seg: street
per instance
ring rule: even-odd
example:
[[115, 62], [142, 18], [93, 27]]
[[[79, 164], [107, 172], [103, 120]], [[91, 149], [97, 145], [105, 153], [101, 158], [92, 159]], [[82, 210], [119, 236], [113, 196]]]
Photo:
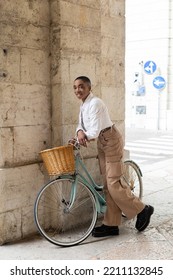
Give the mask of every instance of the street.
[[161, 162], [165, 160], [173, 158], [173, 131], [168, 131], [170, 132], [164, 131], [157, 131], [141, 129], [127, 128], [126, 131], [126, 138], [125, 145], [126, 149], [130, 151], [130, 158], [137, 162], [140, 166], [142, 168], [153, 163]]

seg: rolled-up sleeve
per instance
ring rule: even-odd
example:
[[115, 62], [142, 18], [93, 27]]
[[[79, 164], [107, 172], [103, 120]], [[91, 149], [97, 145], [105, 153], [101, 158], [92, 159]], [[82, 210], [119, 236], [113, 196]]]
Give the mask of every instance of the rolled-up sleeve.
[[81, 123], [81, 111], [80, 109], [79, 118], [78, 125], [76, 129], [76, 135], [79, 130], [83, 130], [84, 132], [84, 130]]

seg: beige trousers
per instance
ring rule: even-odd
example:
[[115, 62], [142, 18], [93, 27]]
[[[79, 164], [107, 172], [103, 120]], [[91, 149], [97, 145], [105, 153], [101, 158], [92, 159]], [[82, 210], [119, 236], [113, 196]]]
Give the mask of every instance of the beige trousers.
[[100, 134], [98, 138], [98, 155], [101, 173], [103, 177], [104, 191], [106, 199], [107, 204], [107, 208], [104, 217], [103, 223], [106, 225], [117, 226], [121, 224], [122, 211], [128, 219], [131, 219], [144, 209], [145, 205], [141, 201], [139, 198], [133, 195], [123, 179], [123, 154], [124, 148], [123, 141], [122, 137], [117, 128], [113, 124], [112, 128]]

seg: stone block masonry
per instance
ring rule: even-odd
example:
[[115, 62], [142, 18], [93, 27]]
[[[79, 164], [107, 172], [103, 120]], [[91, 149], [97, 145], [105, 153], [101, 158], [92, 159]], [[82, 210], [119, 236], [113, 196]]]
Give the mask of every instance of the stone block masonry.
[[12, 241], [23, 238], [31, 234], [35, 233], [36, 229], [33, 219], [33, 207], [36, 195], [38, 191], [38, 187], [42, 185], [44, 181], [44, 175], [40, 171], [39, 164], [30, 164], [18, 167], [10, 168], [1, 168], [0, 171], [0, 235], [0, 244]]
[[50, 79], [50, 57], [49, 38], [50, 28], [49, 1], [6, 0], [0, 2], [0, 183], [0, 244], [23, 238], [28, 235], [36, 232], [33, 216], [33, 206], [36, 195], [40, 187], [44, 182], [44, 177], [40, 168], [40, 164], [39, 151], [51, 146], [51, 116]]
[[[102, 98], [108, 105], [112, 119], [124, 133], [124, 21], [124, 1], [119, 0], [15, 0], [9, 0], [0, 2], [0, 183], [0, 244], [23, 238], [37, 231], [34, 224], [33, 213], [34, 200], [38, 191], [45, 181], [45, 174], [42, 170], [42, 166], [40, 162], [39, 153], [43, 149], [66, 144], [69, 138], [73, 137], [78, 119], [79, 103], [73, 93], [73, 80], [80, 75], [85, 75], [90, 77], [92, 81], [94, 94]], [[95, 142], [91, 147], [83, 152], [87, 166], [92, 167], [93, 173], [96, 179], [100, 180], [99, 169], [95, 170], [96, 160], [92, 157], [97, 154]]]

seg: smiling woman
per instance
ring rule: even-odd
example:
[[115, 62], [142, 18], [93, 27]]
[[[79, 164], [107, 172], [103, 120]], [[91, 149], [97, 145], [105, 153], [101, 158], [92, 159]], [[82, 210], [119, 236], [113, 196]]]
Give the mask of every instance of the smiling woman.
[[80, 76], [76, 78], [74, 82], [74, 86], [73, 86], [76, 96], [84, 102], [87, 97], [90, 93], [91, 87], [91, 83], [90, 79], [84, 76]]
[[76, 132], [77, 139], [80, 145], [87, 147], [87, 142], [93, 139], [97, 139], [98, 156], [100, 169], [103, 179], [106, 202], [107, 206], [102, 226], [94, 229], [92, 233], [94, 237], [100, 237], [110, 235], [119, 235], [119, 229], [118, 227], [121, 223], [122, 211], [130, 220], [136, 216], [137, 216], [136, 229], [139, 231], [143, 231], [148, 225], [150, 221], [150, 217], [154, 211], [154, 207], [145, 205], [138, 197], [133, 194], [123, 179], [124, 172], [123, 157], [124, 146], [121, 134], [111, 120], [107, 107], [101, 99], [93, 95], [91, 91], [91, 82], [89, 78], [84, 76], [80, 76], [74, 80], [74, 90], [76, 95], [82, 102], [79, 115], [79, 123]]

